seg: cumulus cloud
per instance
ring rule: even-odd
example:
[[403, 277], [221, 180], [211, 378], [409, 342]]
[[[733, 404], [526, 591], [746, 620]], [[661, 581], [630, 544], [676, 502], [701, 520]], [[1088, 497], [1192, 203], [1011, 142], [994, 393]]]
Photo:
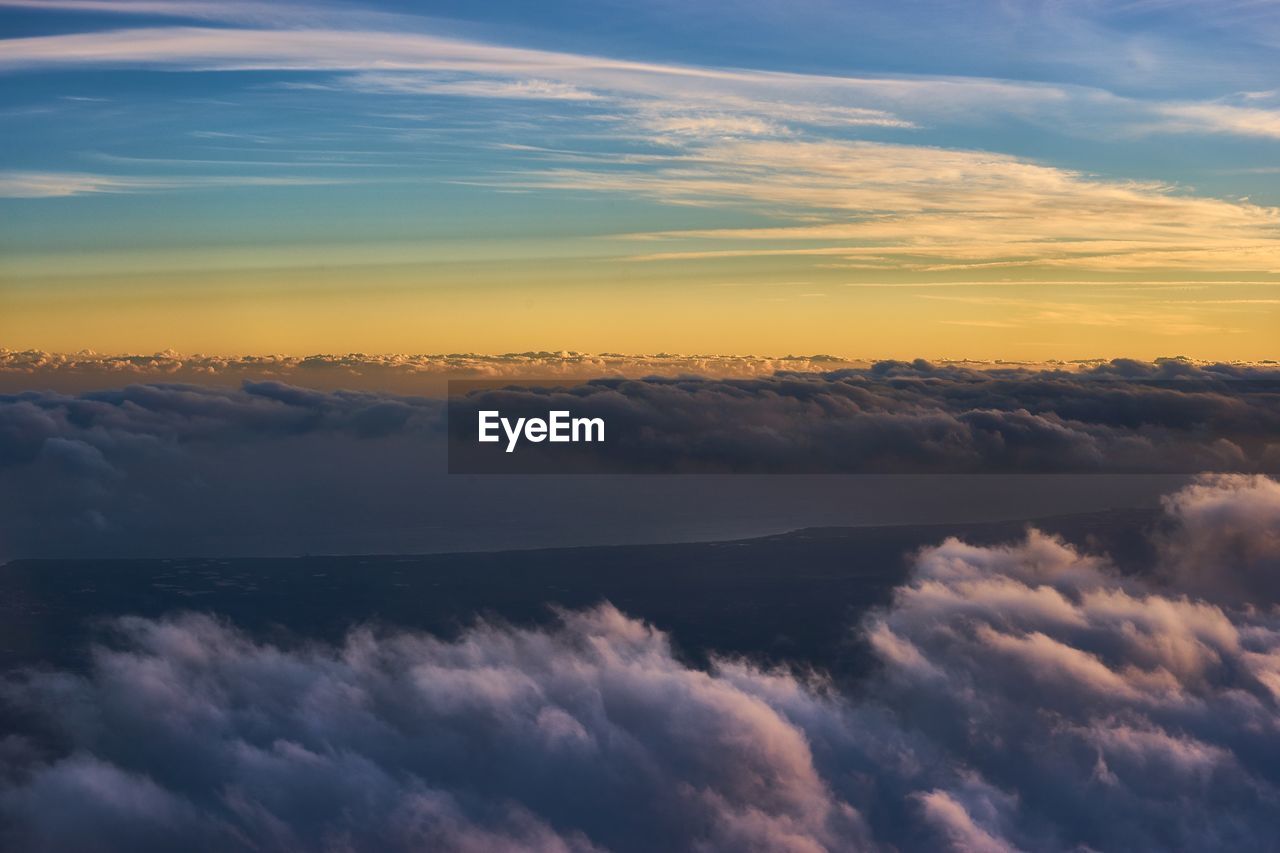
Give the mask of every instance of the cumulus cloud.
[[[966, 809], [980, 830], [1025, 848], [1194, 849], [1266, 847], [1265, 817], [1280, 797], [1280, 755], [1273, 744], [1280, 721], [1274, 672], [1280, 653], [1275, 610], [1264, 600], [1259, 609], [1236, 610], [1193, 597], [1209, 585], [1183, 586], [1120, 578], [1106, 561], [1034, 532], [1023, 543], [980, 549], [952, 540], [920, 554], [913, 581], [899, 590], [893, 607], [871, 621], [868, 634], [887, 664], [881, 696], [935, 743], [945, 743], [952, 759], [1011, 797], [993, 800], [988, 819]], [[1239, 555], [1274, 543], [1280, 517], [1269, 491], [1277, 487], [1271, 479], [1207, 478], [1169, 498], [1176, 537], [1162, 542], [1163, 565], [1184, 563], [1183, 547], [1195, 546], [1195, 559], [1226, 586], [1255, 570]], [[1253, 527], [1188, 523], [1182, 506], [1222, 501], [1252, 512]]]
[[1224, 475], [1206, 480], [1166, 498], [1164, 507], [1179, 522], [1167, 538], [1168, 559], [1167, 566], [1177, 586], [1209, 599], [1238, 605], [1251, 604], [1265, 607], [1280, 603], [1280, 493], [1280, 486], [1272, 479], [1258, 476]]
[[[82, 849], [114, 832], [129, 831], [138, 844], [162, 847], [192, 841], [209, 849], [232, 849], [260, 840], [270, 849], [493, 849], [563, 850], [689, 848], [695, 841], [711, 849], [814, 850], [862, 832], [857, 813], [836, 799], [816, 769], [805, 735], [747, 685], [689, 669], [675, 661], [665, 636], [608, 608], [565, 615], [559, 629], [545, 633], [480, 624], [455, 644], [417, 635], [358, 632], [342, 648], [281, 649], [256, 643], [226, 626], [197, 615], [166, 622], [127, 620], [119, 625], [121, 647], [99, 651], [89, 680], [39, 674], [12, 688], [11, 696], [40, 704], [61, 695], [88, 714], [67, 735], [101, 740], [54, 764], [33, 768], [25, 783], [0, 795], [5, 810], [26, 814], [23, 846], [35, 850], [52, 840]], [[86, 804], [84, 820], [68, 821], [53, 805], [70, 797]], [[743, 670], [746, 679], [769, 677]]]
[[[1023, 541], [983, 548], [953, 540], [922, 550], [892, 603], [859, 626], [882, 663], [879, 672], [850, 692], [824, 679], [722, 658], [704, 672], [680, 662], [664, 634], [607, 606], [562, 614], [557, 625], [536, 630], [479, 622], [455, 640], [365, 628], [338, 645], [266, 643], [202, 615], [118, 620], [84, 674], [45, 671], [14, 674], [5, 683], [5, 700], [48, 719], [56, 747], [12, 748], [0, 795], [11, 843], [25, 849], [396, 849], [641, 850], [898, 850], [1268, 849], [1280, 791], [1280, 623], [1273, 605], [1244, 608], [1204, 600], [1169, 577], [1121, 577], [1107, 559], [1032, 530]], [[1187, 543], [1222, 574], [1253, 571], [1239, 556], [1271, 547], [1280, 518], [1272, 481], [1208, 477], [1169, 498], [1170, 521], [1181, 539], [1161, 540], [1161, 560], [1179, 560]], [[1193, 518], [1183, 507], [1218, 503], [1245, 508], [1256, 522], [1224, 538], [1211, 513]]]

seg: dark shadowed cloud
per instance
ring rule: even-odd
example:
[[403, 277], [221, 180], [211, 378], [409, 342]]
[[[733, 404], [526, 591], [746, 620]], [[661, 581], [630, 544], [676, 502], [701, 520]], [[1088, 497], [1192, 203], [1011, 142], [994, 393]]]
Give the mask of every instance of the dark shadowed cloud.
[[942, 482], [932, 475], [1114, 474], [1180, 475], [1200, 470], [1270, 472], [1279, 462], [1280, 396], [1269, 368], [1175, 363], [1115, 362], [1070, 370], [891, 362], [824, 373], [780, 372], [766, 377], [607, 379], [537, 391], [515, 388], [465, 398], [462, 411], [493, 403], [513, 414], [560, 405], [582, 415], [604, 415], [610, 427], [607, 450], [575, 445], [564, 471], [845, 474], [884, 476], [872, 485], [780, 478], [771, 483], [691, 477], [678, 484], [659, 478], [490, 478], [447, 475], [446, 404], [442, 398], [369, 391], [317, 390], [272, 380], [245, 381], [239, 387], [170, 383], [78, 392], [29, 391], [0, 397], [0, 557], [70, 554], [160, 555], [396, 552], [582, 543], [583, 530], [601, 534], [591, 542], [660, 541], [739, 536], [809, 525], [1024, 517], [1154, 500], [1170, 482], [1152, 485]]
[[[1180, 362], [1153, 364], [1119, 361], [1082, 371], [968, 368], [917, 362], [880, 362], [869, 368], [815, 373], [779, 372], [771, 377], [604, 379], [556, 390], [493, 386], [451, 399], [451, 470], [490, 472], [569, 469], [638, 472], [897, 473], [1193, 472], [1203, 470], [1269, 470], [1280, 465], [1280, 372], [1226, 365], [1199, 366]], [[611, 438], [601, 446], [528, 445], [522, 453], [505, 453], [503, 446], [474, 443], [478, 410], [498, 410], [505, 416], [545, 417], [551, 408], [606, 420]]]

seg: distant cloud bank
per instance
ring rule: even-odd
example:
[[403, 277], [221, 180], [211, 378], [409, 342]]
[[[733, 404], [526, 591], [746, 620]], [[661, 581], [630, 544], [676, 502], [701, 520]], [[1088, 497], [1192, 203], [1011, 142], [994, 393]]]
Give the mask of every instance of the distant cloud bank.
[[1264, 477], [1208, 476], [1166, 500], [1167, 528], [1156, 543], [1161, 570], [1149, 578], [1119, 575], [1108, 560], [1031, 530], [1023, 541], [985, 548], [950, 539], [915, 556], [913, 573], [888, 606], [858, 625], [883, 666], [853, 697], [820, 677], [764, 670], [748, 660], [718, 660], [708, 672], [692, 669], [676, 658], [666, 635], [608, 606], [563, 614], [557, 626], [540, 630], [479, 623], [453, 642], [406, 632], [356, 630], [341, 647], [272, 645], [200, 614], [115, 622], [85, 674], [44, 671], [9, 676], [3, 700], [48, 721], [62, 745], [51, 754], [18, 737], [7, 739], [0, 803], [13, 849], [406, 850], [424, 849], [560, 851], [678, 849], [741, 851], [895, 850], [1270, 849], [1280, 792], [1280, 637], [1275, 584], [1256, 584], [1280, 572], [1280, 484]]
[[[190, 370], [196, 359], [93, 359], [118, 383], [126, 376], [140, 381], [120, 389], [0, 393], [0, 509], [3, 556], [73, 553], [204, 553], [256, 553], [278, 553], [287, 533], [290, 553], [316, 549], [311, 537], [354, 536], [325, 548], [341, 552], [421, 550], [458, 523], [465, 500], [509, 502], [524, 491], [546, 492], [547, 482], [504, 487], [482, 500], [485, 486], [447, 479], [446, 402], [439, 396], [375, 390], [315, 390], [277, 380], [248, 380], [229, 388], [226, 379], [263, 366], [300, 382], [315, 368], [386, 387], [389, 374], [437, 370], [502, 371], [570, 374], [611, 358], [527, 354], [502, 357], [354, 357], [310, 363], [268, 359], [208, 365], [216, 383], [156, 382], [158, 372]], [[1274, 366], [1120, 361], [1052, 369], [894, 362], [824, 371], [786, 370], [751, 377], [766, 360], [706, 360], [743, 370], [744, 376], [620, 378], [554, 383], [558, 390], [511, 389], [484, 392], [463, 405], [496, 408], [512, 415], [552, 403], [579, 416], [604, 417], [610, 438], [606, 445], [575, 445], [572, 472], [742, 474], [1186, 474], [1201, 471], [1264, 473], [1280, 467], [1280, 373]], [[697, 360], [675, 356], [649, 360], [620, 357], [613, 363], [647, 374], [656, 362], [679, 374]], [[643, 517], [651, 508], [631, 505], [634, 488], [621, 481], [600, 487]], [[35, 365], [25, 376], [57, 376], [64, 367]], [[532, 511], [524, 500], [510, 509], [519, 518]], [[563, 495], [587, 486], [557, 485]]]
[[[1116, 361], [1067, 370], [884, 361], [871, 366], [813, 373], [781, 371], [769, 377], [604, 379], [557, 389], [490, 386], [450, 400], [450, 461], [471, 460], [450, 470], [488, 473], [576, 470], [640, 473], [833, 473], [874, 474], [1260, 471], [1280, 468], [1280, 372], [1253, 366]], [[497, 410], [504, 416], [544, 417], [551, 408], [608, 422], [611, 439], [590, 447], [538, 444], [514, 456], [495, 446], [474, 445], [474, 428], [479, 410]]]
[[494, 354], [472, 353], [345, 353], [241, 355], [184, 354], [171, 350], [154, 353], [119, 354], [84, 351], [72, 353], [0, 348], [0, 388], [56, 387], [62, 389], [111, 387], [130, 382], [189, 382], [195, 384], [227, 384], [247, 380], [274, 380], [311, 387], [333, 389], [441, 391], [447, 379], [536, 379], [667, 376], [742, 377], [770, 376], [780, 371], [804, 372], [870, 368], [880, 363], [880, 371], [918, 369], [979, 370], [1005, 378], [1046, 371], [1137, 379], [1199, 378], [1268, 378], [1280, 374], [1280, 362], [1204, 362], [1174, 357], [1148, 362], [1130, 359], [1098, 359], [1029, 361], [989, 360], [880, 361], [827, 354], [743, 355], [680, 353], [590, 353], [570, 351], [531, 351]]
[[57, 387], [94, 387], [131, 382], [178, 381], [197, 383], [234, 383], [243, 379], [283, 381], [322, 388], [412, 389], [416, 391], [440, 391], [448, 379], [531, 378], [668, 375], [753, 376], [771, 374], [779, 370], [821, 370], [849, 366], [869, 366], [870, 362], [825, 355], [747, 356], [732, 355], [587, 353], [568, 351], [532, 351], [497, 354], [459, 353], [417, 354], [343, 354], [222, 356], [178, 353], [170, 351], [148, 354], [55, 353], [38, 350], [12, 350], [0, 348], [0, 380], [26, 389], [45, 382]]

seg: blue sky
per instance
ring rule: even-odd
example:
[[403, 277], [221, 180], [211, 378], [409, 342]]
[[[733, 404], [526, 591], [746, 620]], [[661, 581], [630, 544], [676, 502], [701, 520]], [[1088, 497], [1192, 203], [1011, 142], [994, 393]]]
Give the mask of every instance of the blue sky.
[[[957, 354], [1031, 354], [1046, 332], [1062, 355], [1099, 356], [1106, 333], [1128, 342], [1137, 331], [1149, 356], [1189, 333], [1197, 350], [1261, 358], [1274, 323], [1280, 193], [1280, 11], [1263, 2], [791, 3], [421, 3], [301, 4], [159, 0], [0, 0], [3, 144], [0, 163], [1, 297], [24, 327], [0, 329], [13, 346], [179, 346], [272, 349], [273, 329], [296, 317], [282, 347], [489, 348], [541, 344], [628, 348], [828, 349], [842, 341], [830, 318], [868, 316], [921, 342], [942, 335]], [[370, 307], [425, 319], [420, 339], [394, 323], [381, 335], [371, 314], [363, 336], [335, 332], [335, 315]], [[970, 290], [942, 316], [918, 294], [870, 297], [834, 288], [960, 284]], [[192, 319], [192, 297], [229, 316], [270, 316], [251, 336], [221, 338]], [[666, 317], [677, 304], [701, 320], [678, 334], [645, 336], [615, 320], [626, 305], [640, 318]], [[1201, 287], [1177, 308], [1100, 284]], [[742, 333], [698, 338], [697, 326], [728, 321]], [[546, 310], [529, 324], [508, 310], [515, 299]], [[1009, 294], [1008, 281], [1066, 287]], [[1086, 353], [1060, 350], [1083, 337]], [[455, 323], [428, 320], [456, 310]]]

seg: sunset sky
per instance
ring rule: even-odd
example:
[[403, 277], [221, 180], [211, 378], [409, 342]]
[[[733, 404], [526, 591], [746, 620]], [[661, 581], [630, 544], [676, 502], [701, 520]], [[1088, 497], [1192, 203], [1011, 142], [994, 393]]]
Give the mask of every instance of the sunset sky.
[[154, 0], [0, 0], [0, 347], [60, 351], [236, 353], [598, 351], [1036, 359], [1182, 355], [1204, 359], [1274, 359], [1280, 311], [1280, 6], [1256, 2], [862, 2], [469, 2], [312, 4]]

